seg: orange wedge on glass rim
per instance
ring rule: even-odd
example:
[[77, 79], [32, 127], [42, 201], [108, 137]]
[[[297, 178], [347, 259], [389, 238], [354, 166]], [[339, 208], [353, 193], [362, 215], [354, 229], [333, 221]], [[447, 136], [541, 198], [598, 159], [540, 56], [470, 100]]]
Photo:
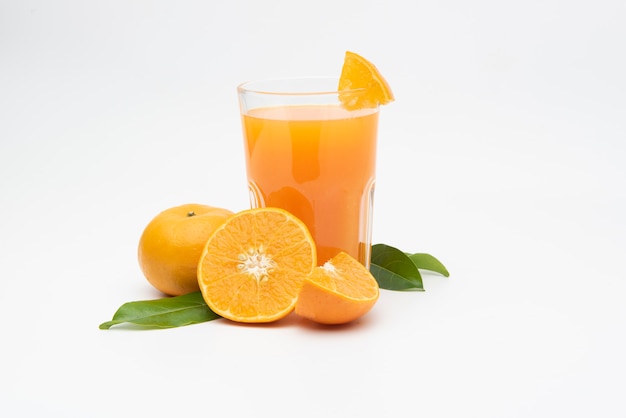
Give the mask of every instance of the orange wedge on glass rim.
[[346, 51], [338, 87], [340, 94], [340, 101], [344, 107], [351, 110], [365, 108], [369, 108], [387, 104], [395, 100], [393, 93], [389, 85], [376, 66], [366, 59], [354, 52]]
[[302, 282], [309, 276], [316, 264], [316, 248], [312, 237], [304, 223], [287, 211], [276, 208], [256, 208], [239, 212], [232, 216], [214, 232], [207, 242], [199, 261], [197, 273], [199, 286], [206, 303], [214, 312], [223, 317], [237, 322], [258, 323], [277, 321], [293, 311]]
[[323, 265], [315, 268], [310, 276], [305, 280], [299, 293], [295, 309], [296, 314], [318, 323], [331, 325], [342, 324], [354, 321], [369, 312], [379, 298], [379, 285], [367, 268], [345, 252], [341, 252]]

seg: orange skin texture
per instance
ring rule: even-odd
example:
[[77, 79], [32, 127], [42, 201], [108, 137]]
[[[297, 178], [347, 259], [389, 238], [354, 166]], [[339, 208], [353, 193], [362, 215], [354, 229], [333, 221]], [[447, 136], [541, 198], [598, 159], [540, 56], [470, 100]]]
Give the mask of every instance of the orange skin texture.
[[204, 247], [209, 238], [225, 221], [234, 214], [231, 210], [199, 204], [186, 204], [164, 210], [151, 220], [144, 230], [140, 239], [138, 249], [138, 260], [141, 269], [148, 282], [158, 290], [167, 295], [176, 296], [198, 291], [199, 287], [197, 279], [197, 265]]
[[337, 325], [351, 322], [361, 317], [370, 311], [378, 299], [365, 302], [355, 301], [341, 296], [331, 292], [327, 289], [307, 279], [301, 288], [298, 299], [307, 301], [306, 305], [302, 304], [296, 304], [295, 314], [321, 324], [332, 325]]

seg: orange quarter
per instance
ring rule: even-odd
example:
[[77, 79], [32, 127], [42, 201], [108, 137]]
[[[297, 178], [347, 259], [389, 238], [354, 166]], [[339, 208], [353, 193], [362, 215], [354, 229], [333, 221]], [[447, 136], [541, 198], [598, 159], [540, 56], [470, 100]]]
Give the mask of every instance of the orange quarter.
[[352, 257], [342, 252], [337, 255], [323, 265], [315, 268], [313, 272], [304, 282], [299, 294], [295, 309], [295, 313], [318, 323], [333, 325], [348, 323], [361, 317], [370, 311], [379, 298], [379, 287], [377, 281], [365, 267]]

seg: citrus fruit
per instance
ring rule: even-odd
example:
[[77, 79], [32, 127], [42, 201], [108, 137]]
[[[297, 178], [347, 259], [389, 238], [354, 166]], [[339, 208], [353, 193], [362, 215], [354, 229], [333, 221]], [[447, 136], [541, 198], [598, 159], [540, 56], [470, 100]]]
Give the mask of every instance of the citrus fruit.
[[344, 252], [341, 252], [321, 266], [316, 267], [311, 275], [303, 283], [295, 308], [295, 313], [316, 322], [324, 324], [342, 324], [350, 322], [366, 314], [374, 306], [379, 296], [379, 287], [377, 281], [365, 267], [355, 259]]
[[354, 52], [346, 51], [338, 87], [340, 92], [340, 100], [345, 108], [352, 109], [369, 108], [387, 104], [394, 101], [394, 96], [389, 85], [374, 64]]
[[138, 249], [138, 259], [141, 270], [148, 281], [158, 290], [168, 295], [175, 296], [185, 294], [199, 290], [197, 278], [197, 265], [204, 246], [211, 235], [220, 226], [234, 213], [230, 210], [198, 204], [186, 204], [164, 210], [151, 220], [145, 228], [140, 239]]
[[316, 249], [312, 236], [303, 222], [286, 210], [275, 208], [256, 208], [239, 212], [227, 220], [223, 225], [219, 227], [206, 244], [198, 265], [198, 280], [200, 289], [207, 304], [214, 312], [233, 321], [254, 323], [275, 321], [284, 317], [293, 311], [299, 290], [304, 280], [311, 272], [316, 264]]

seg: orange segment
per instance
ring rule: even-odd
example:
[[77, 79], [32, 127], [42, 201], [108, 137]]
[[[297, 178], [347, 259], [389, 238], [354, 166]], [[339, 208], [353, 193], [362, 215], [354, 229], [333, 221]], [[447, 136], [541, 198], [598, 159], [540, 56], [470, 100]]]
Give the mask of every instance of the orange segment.
[[339, 82], [340, 99], [344, 107], [351, 109], [369, 108], [387, 104], [395, 100], [394, 96], [389, 85], [376, 67], [369, 61], [354, 52], [346, 51], [345, 57]]
[[299, 290], [305, 278], [309, 275], [316, 264], [316, 251], [314, 242], [307, 228], [303, 222], [285, 210], [274, 208], [257, 208], [239, 212], [228, 219], [211, 237], [207, 242], [198, 265], [198, 282], [205, 301], [212, 310], [223, 317], [240, 322], [271, 322], [282, 318], [293, 311]]
[[297, 301], [295, 309], [296, 314], [322, 324], [341, 324], [350, 322], [366, 314], [374, 306], [379, 296], [379, 287], [377, 281], [364, 266], [348, 254], [341, 252], [323, 265], [315, 268], [312, 274], [304, 282]]

